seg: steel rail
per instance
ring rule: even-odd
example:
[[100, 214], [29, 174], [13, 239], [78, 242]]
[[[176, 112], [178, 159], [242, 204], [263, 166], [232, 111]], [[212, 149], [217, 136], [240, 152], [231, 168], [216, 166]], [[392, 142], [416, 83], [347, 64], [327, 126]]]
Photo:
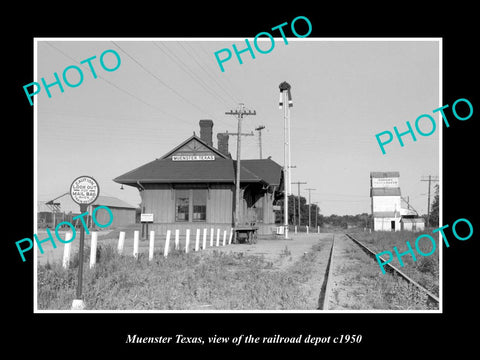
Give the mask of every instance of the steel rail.
[[324, 286], [322, 287], [323, 299], [321, 299], [321, 307], [318, 309], [324, 310], [328, 310], [329, 304], [329, 300], [331, 292], [332, 287], [332, 283], [331, 276], [333, 265], [333, 258], [335, 239], [335, 235], [332, 235], [332, 243], [330, 251], [329, 258], [325, 274]]
[[[426, 289], [408, 276], [396, 267], [388, 263], [384, 265], [387, 265], [386, 270], [393, 274], [398, 275], [405, 280], [410, 284], [414, 285], [416, 287], [422, 292], [428, 296], [429, 300], [434, 302], [439, 303], [439, 298]], [[376, 260], [376, 253], [349, 234], [344, 234], [355, 243], [368, 255]], [[380, 258], [384, 261], [386, 259]]]

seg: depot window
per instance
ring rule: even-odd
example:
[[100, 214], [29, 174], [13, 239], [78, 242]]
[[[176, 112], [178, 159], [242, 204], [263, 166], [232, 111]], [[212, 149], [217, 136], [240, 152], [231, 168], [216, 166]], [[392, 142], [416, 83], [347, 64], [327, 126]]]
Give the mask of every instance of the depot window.
[[188, 221], [199, 222], [206, 221], [207, 189], [175, 189], [175, 217], [176, 221], [181, 222], [190, 222]]

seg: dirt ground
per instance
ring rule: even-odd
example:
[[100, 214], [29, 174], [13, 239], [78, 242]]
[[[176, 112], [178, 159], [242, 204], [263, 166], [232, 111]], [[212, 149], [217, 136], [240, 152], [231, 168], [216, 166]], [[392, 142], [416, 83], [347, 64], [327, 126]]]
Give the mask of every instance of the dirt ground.
[[219, 250], [228, 253], [237, 253], [241, 252], [247, 255], [263, 256], [266, 261], [273, 262], [273, 268], [284, 269], [295, 262], [312, 249], [313, 245], [331, 238], [329, 234], [319, 233], [321, 234], [295, 234], [289, 239], [271, 239], [265, 240], [259, 239], [256, 244], [233, 244], [223, 247], [207, 247], [204, 251], [210, 251]]

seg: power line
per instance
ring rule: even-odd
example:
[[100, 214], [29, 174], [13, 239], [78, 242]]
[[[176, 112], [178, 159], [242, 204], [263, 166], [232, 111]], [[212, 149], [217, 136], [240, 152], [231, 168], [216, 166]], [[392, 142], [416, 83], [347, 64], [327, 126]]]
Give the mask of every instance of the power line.
[[[239, 102], [238, 101], [238, 99], [236, 99], [215, 79], [216, 78], [212, 76], [209, 71], [206, 70], [202, 64], [197, 61], [195, 56], [192, 58], [207, 75], [209, 77], [220, 87], [231, 100], [235, 103]], [[192, 51], [198, 56], [198, 54], [193, 47], [189, 46]], [[181, 43], [178, 44], [191, 56], [186, 49]]]
[[200, 111], [208, 115], [213, 118], [215, 117], [209, 113], [192, 102], [186, 98], [181, 94], [169, 85], [162, 80], [157, 76], [149, 70], [142, 64], [138, 61], [125, 50], [116, 43], [117, 42], [112, 41], [112, 43], [116, 46], [131, 59], [146, 72], [154, 78], [164, 86], [176, 95], [192, 106], [196, 108]]
[[[225, 112], [226, 115], [236, 115], [238, 124], [237, 150], [236, 169], [236, 196], [235, 209], [236, 207], [235, 215], [235, 228], [238, 228], [240, 219], [240, 173], [241, 165], [240, 167], [241, 157], [241, 136], [242, 138], [241, 126], [242, 118], [246, 115], [256, 115], [256, 111], [246, 110], [244, 104], [239, 104], [238, 109], [234, 111], [230, 110], [229, 112]], [[236, 234], [235, 235], [235, 239], [237, 239]]]
[[[213, 80], [215, 81], [215, 79], [211, 77], [211, 75], [203, 68], [202, 64], [197, 61], [195, 56], [191, 56], [193, 55], [184, 47], [182, 43], [179, 43], [179, 45], [187, 54], [191, 58], [192, 58], [199, 67]], [[220, 98], [221, 98], [223, 103], [227, 106], [231, 105], [230, 104], [222, 95], [218, 94], [215, 90], [215, 94]], [[234, 98], [233, 102], [236, 103], [237, 103]], [[212, 91], [214, 91], [213, 88], [212, 86]], [[193, 48], [190, 49], [193, 51]]]
[[[97, 74], [97, 77], [104, 81], [108, 84], [140, 102], [170, 117], [176, 118], [178, 120], [182, 121], [187, 122], [187, 120], [180, 118], [161, 109], [145, 101], [126, 90], [122, 88], [101, 76]], [[86, 65], [80, 64], [80, 62], [76, 60], [55, 46], [48, 42], [44, 42], [48, 45], [63, 55], [76, 63], [77, 63], [86, 68]]]
[[306, 188], [308, 189], [304, 189], [307, 190], [309, 193], [309, 204], [308, 208], [309, 214], [309, 227], [311, 227], [311, 191], [313, 190], [317, 190], [313, 188]]
[[[198, 48], [203, 52], [206, 58], [212, 58], [212, 54], [207, 52], [202, 45], [200, 41], [198, 44]], [[225, 82], [229, 84], [229, 85], [232, 89], [235, 88], [234, 84], [231, 82], [228, 76], [223, 76], [223, 79], [225, 79]], [[241, 98], [244, 98], [244, 95], [241, 89], [241, 88], [237, 89], [234, 90], [238, 90], [235, 92], [239, 92]], [[206, 62], [205, 64], [210, 64], [210, 62]], [[218, 70], [218, 68], [215, 68], [215, 70]], [[211, 71], [211, 69], [213, 68], [209, 67]]]
[[298, 186], [298, 200], [298, 225], [300, 228], [301, 224], [301, 212], [300, 203], [301, 205], [300, 196], [300, 185], [303, 184], [307, 184], [307, 182], [291, 182], [291, 184], [297, 184]]
[[322, 194], [330, 196], [340, 196], [357, 197], [370, 198], [370, 195], [366, 195], [350, 194], [331, 193], [321, 192], [312, 192], [315, 194]]
[[174, 53], [172, 49], [170, 49], [161, 43], [165, 50], [158, 45], [154, 42], [152, 42], [156, 47], [166, 55], [183, 71], [215, 98], [223, 105], [228, 106], [228, 102], [224, 98], [209, 87], [204, 80], [199, 77], [196, 73], [192, 71], [188, 65], [184, 62]]
[[265, 127], [264, 125], [261, 125], [254, 129], [257, 131], [258, 131], [259, 137], [259, 154], [261, 160], [262, 158], [262, 142], [261, 131], [266, 128]]
[[430, 198], [431, 182], [437, 182], [439, 181], [437, 176], [432, 177], [431, 175], [428, 175], [428, 179], [425, 177], [422, 178], [421, 181], [428, 181], [428, 191], [427, 210], [427, 226], [431, 225], [430, 224]]

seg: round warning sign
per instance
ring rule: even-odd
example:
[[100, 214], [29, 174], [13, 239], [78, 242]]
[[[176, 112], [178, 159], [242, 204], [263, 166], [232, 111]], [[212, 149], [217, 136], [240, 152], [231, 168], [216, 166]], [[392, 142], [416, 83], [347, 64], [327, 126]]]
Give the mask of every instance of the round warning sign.
[[97, 184], [96, 180], [89, 176], [82, 176], [75, 179], [71, 185], [70, 190], [70, 194], [72, 199], [78, 204], [90, 204], [94, 202], [97, 198], [100, 192], [98, 182]]

